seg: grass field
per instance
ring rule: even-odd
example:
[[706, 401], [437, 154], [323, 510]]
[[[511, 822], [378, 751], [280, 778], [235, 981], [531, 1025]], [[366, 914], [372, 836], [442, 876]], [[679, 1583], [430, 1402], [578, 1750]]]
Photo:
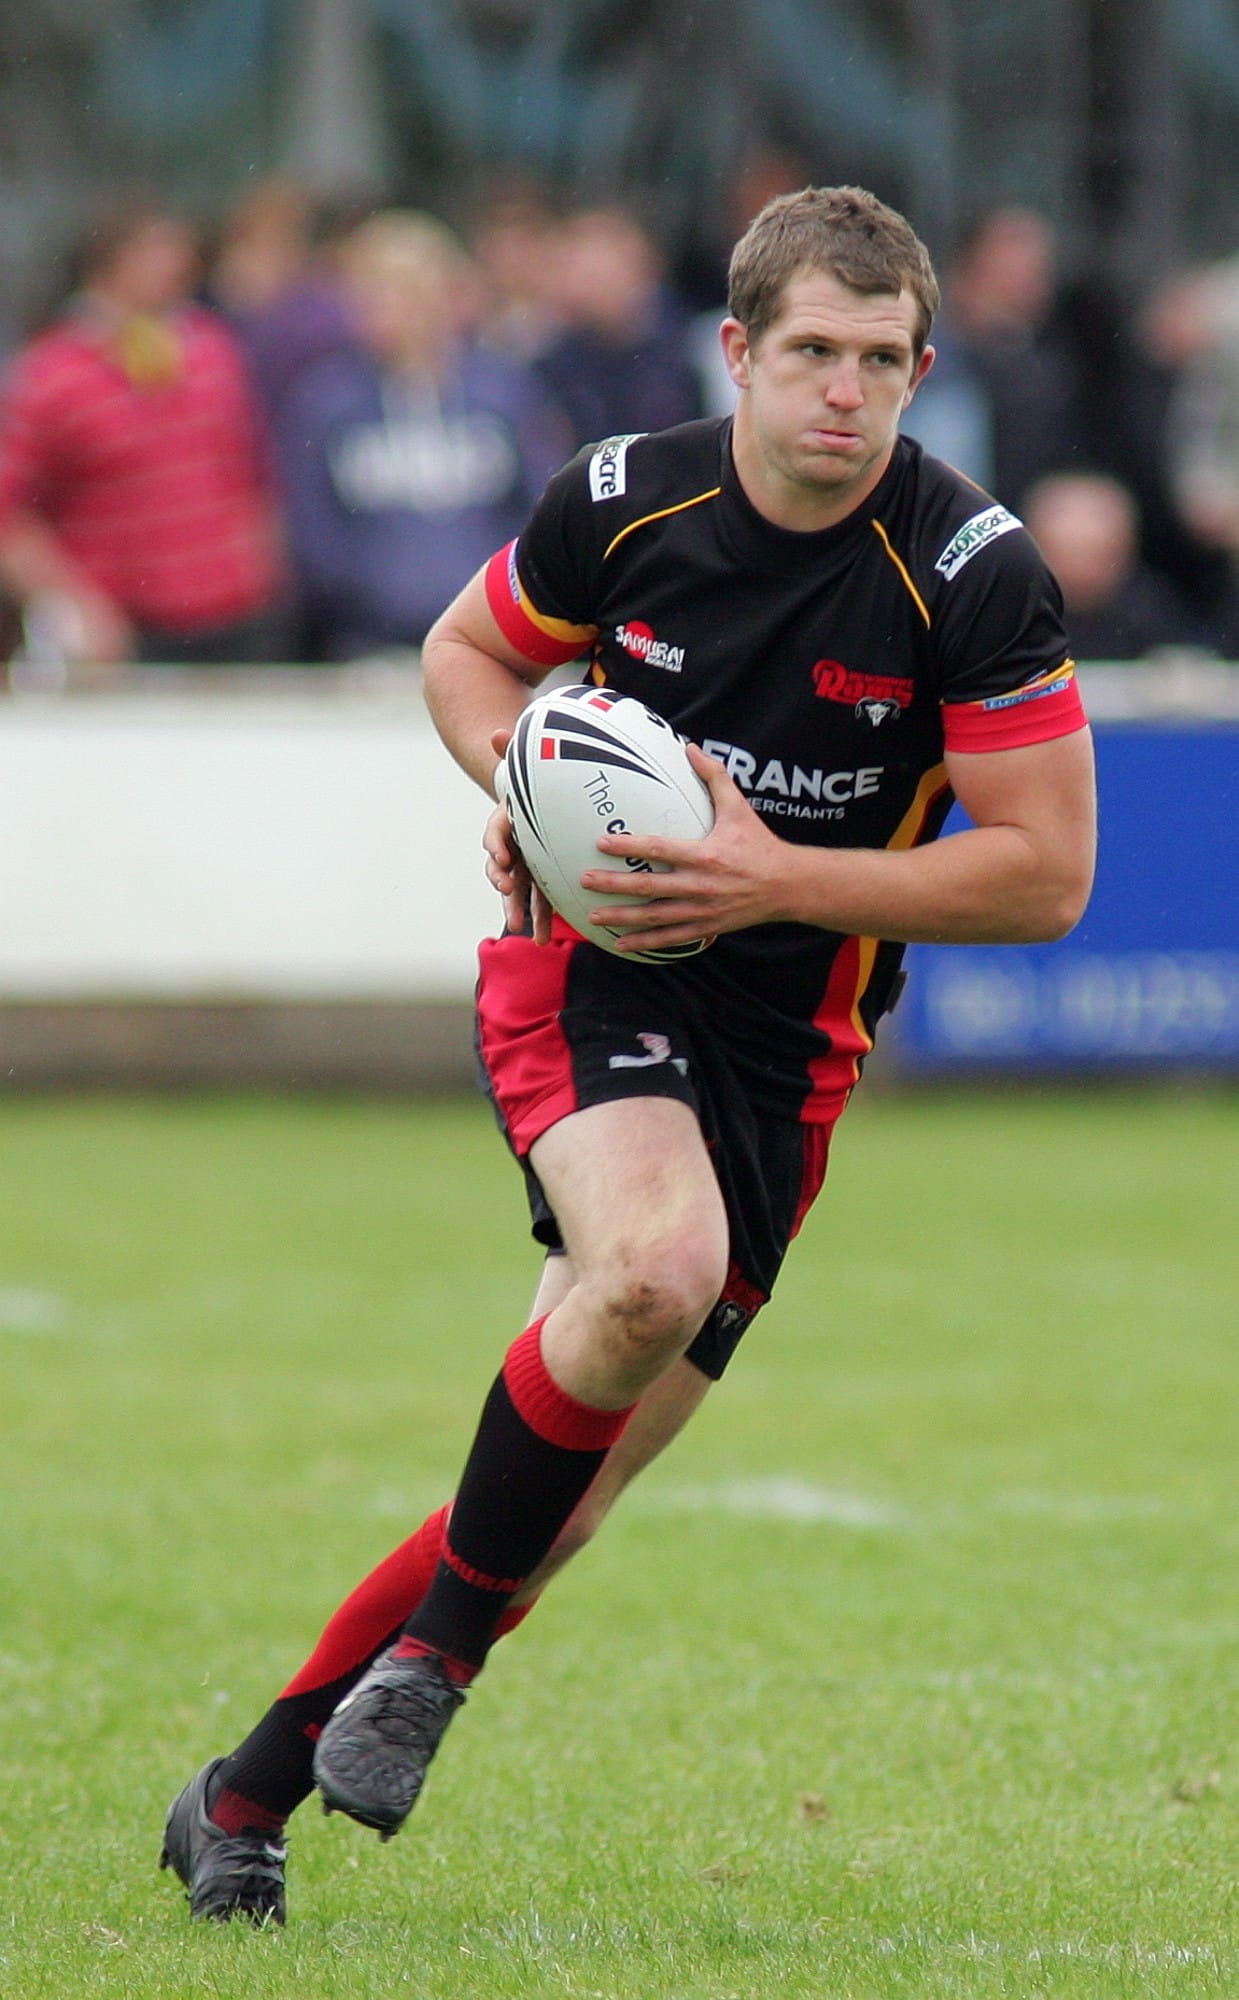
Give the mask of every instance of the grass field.
[[537, 1994], [636, 2000], [1239, 1994], [1239, 1372], [1236, 1368], [1239, 1104], [1215, 1095], [862, 1100], [840, 1130], [828, 1190], [726, 1384], [522, 1630], [500, 1648], [449, 1739], [410, 1827], [391, 1845], [310, 1809], [295, 1820], [286, 1933], [190, 1926], [177, 1884], [154, 1870], [166, 1802], [207, 1754], [231, 1747], [300, 1660], [344, 1588], [451, 1489], [480, 1399], [535, 1281], [516, 1179], [482, 1107], [297, 1101], [16, 1101], [0, 1112], [0, 1415], [4, 1452], [0, 1658], [0, 1992], [8, 2000], [209, 1995], [235, 2000], [503, 2000]]

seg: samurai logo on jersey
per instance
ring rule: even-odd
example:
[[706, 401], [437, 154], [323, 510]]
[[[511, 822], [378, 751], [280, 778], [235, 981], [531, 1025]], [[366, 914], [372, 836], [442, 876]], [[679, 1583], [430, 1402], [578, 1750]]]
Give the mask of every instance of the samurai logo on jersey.
[[649, 666], [675, 673], [682, 672], [686, 650], [657, 639], [649, 626], [639, 621], [628, 621], [615, 627], [615, 639], [629, 655]]
[[624, 495], [626, 491], [626, 460], [629, 446], [644, 434], [637, 433], [612, 437], [598, 446], [589, 461], [589, 486], [592, 499], [597, 502]]
[[996, 539], [1021, 526], [1020, 520], [1001, 505], [996, 504], [970, 518], [955, 534], [935, 561], [934, 568], [950, 582], [974, 556]]
[[819, 697], [852, 706], [856, 718], [868, 721], [874, 730], [889, 719], [895, 718], [912, 703], [916, 685], [912, 678], [864, 673], [848, 669], [838, 661], [822, 658], [812, 668], [815, 691]]

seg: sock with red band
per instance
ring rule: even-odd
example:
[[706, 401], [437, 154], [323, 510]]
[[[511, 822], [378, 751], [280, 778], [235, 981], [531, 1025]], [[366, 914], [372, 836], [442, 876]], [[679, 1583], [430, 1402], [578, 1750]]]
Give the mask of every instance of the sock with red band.
[[487, 1399], [451, 1514], [434, 1579], [425, 1598], [405, 1625], [395, 1651], [403, 1656], [432, 1652], [443, 1658], [452, 1676], [464, 1683], [481, 1667], [509, 1600], [548, 1552], [624, 1427], [631, 1410], [606, 1411], [582, 1404], [555, 1383], [541, 1355], [541, 1319], [515, 1341]]
[[[333, 1614], [311, 1656], [246, 1739], [217, 1768], [208, 1790], [208, 1814], [226, 1833], [237, 1834], [251, 1827], [274, 1832], [313, 1789], [312, 1762], [315, 1741], [336, 1707], [376, 1657], [396, 1640], [404, 1620], [425, 1595], [437, 1569], [450, 1508], [444, 1505], [372, 1571]], [[506, 1610], [495, 1637], [515, 1628], [533, 1607], [532, 1603]]]

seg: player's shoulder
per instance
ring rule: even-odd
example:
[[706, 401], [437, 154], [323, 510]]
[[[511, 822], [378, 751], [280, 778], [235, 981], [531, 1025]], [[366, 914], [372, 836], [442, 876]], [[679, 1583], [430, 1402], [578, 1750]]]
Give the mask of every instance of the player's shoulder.
[[957, 469], [927, 454], [916, 441], [906, 438], [900, 440], [899, 476], [890, 524], [892, 536], [898, 538], [901, 553], [924, 595], [936, 597], [953, 588], [989, 587], [1004, 576], [1023, 580], [1044, 569], [1043, 558], [1020, 517]]
[[707, 417], [655, 432], [619, 435], [585, 445], [565, 470], [565, 477], [599, 511], [599, 520], [618, 525], [664, 507], [676, 506], [699, 494], [720, 488], [726, 419]]

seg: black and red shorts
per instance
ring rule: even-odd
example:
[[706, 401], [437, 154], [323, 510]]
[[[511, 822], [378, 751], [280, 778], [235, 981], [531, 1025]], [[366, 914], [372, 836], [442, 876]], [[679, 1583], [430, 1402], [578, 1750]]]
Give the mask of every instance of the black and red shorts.
[[722, 1296], [686, 1354], [710, 1378], [720, 1378], [748, 1324], [769, 1296], [789, 1245], [823, 1182], [832, 1128], [847, 1100], [842, 1092], [831, 1116], [810, 1123], [774, 1113], [755, 1102], [716, 1022], [704, 1020], [672, 968], [622, 960], [588, 945], [557, 924], [554, 940], [545, 946], [512, 934], [481, 944], [476, 1027], [483, 1080], [505, 1134], [524, 1170], [535, 1238], [552, 1253], [564, 1249], [558, 1224], [527, 1155], [538, 1137], [573, 1110], [632, 1097], [665, 1097], [686, 1103], [699, 1122], [723, 1195], [730, 1231], [729, 1271]]

